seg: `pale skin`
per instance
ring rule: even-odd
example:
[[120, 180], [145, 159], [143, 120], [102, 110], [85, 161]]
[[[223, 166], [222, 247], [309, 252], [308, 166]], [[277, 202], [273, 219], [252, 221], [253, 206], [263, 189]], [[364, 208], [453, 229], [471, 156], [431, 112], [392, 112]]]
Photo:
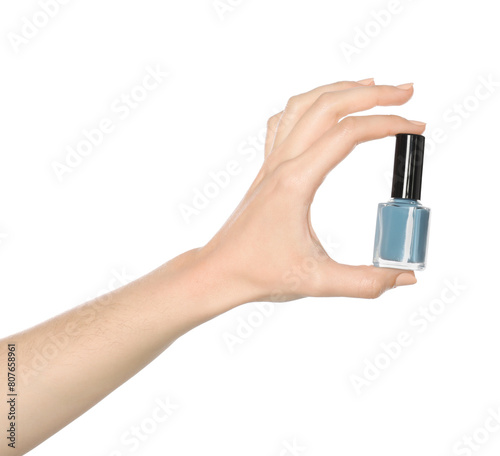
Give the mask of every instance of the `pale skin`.
[[[403, 105], [413, 96], [413, 85], [375, 85], [371, 78], [357, 82], [345, 81], [323, 86], [291, 98], [284, 110], [269, 119], [263, 165], [243, 199], [224, 225], [205, 246], [188, 251], [162, 265], [148, 274], [104, 296], [85, 303], [34, 327], [0, 340], [0, 378], [2, 382], [0, 404], [0, 429], [9, 429], [8, 410], [5, 398], [7, 371], [7, 344], [16, 343], [17, 383], [22, 405], [18, 408], [16, 449], [9, 449], [8, 454], [21, 455], [38, 445], [89, 409], [147, 365], [178, 338], [193, 328], [241, 304], [257, 301], [287, 301], [309, 296], [376, 298], [391, 288], [417, 283], [413, 272], [394, 269], [340, 264], [326, 254], [311, 225], [310, 208], [316, 191], [329, 172], [360, 143], [401, 133], [422, 134], [426, 124], [391, 115], [352, 115], [376, 106]], [[55, 356], [34, 363], [33, 347], [40, 353], [50, 341], [50, 335], [62, 341]], [[50, 404], [51, 414], [46, 413], [46, 404]], [[7, 442], [2, 435], [2, 446]]]

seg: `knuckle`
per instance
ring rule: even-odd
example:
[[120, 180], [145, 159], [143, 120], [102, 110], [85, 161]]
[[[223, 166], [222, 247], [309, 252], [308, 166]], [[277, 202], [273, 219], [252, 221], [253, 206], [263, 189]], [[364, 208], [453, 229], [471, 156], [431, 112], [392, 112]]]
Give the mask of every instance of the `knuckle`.
[[340, 131], [343, 136], [348, 136], [352, 135], [355, 131], [357, 126], [358, 121], [356, 117], [354, 116], [347, 116], [340, 121], [338, 125], [339, 125]]
[[388, 118], [391, 123], [398, 122], [402, 119], [400, 116], [392, 114], [388, 115]]
[[360, 293], [359, 293], [362, 298], [371, 299], [375, 299], [379, 297], [383, 294], [385, 290], [383, 284], [374, 277], [365, 277], [360, 284]]
[[275, 132], [278, 126], [279, 120], [281, 116], [281, 113], [274, 115], [268, 119], [267, 124], [267, 130], [270, 132]]
[[330, 108], [335, 105], [335, 101], [337, 97], [336, 97], [334, 92], [323, 92], [318, 98], [316, 102], [316, 104], [319, 108], [324, 109]]
[[402, 118], [397, 115], [391, 114], [386, 116], [387, 122], [388, 120], [386, 130], [384, 133], [387, 135], [393, 134], [394, 131], [398, 129], [398, 126], [402, 125], [401, 124]]
[[359, 86], [360, 84], [354, 81], [346, 80], [341, 80], [343, 81], [338, 81], [336, 84], [336, 88], [338, 85], [338, 88], [342, 90], [343, 89], [349, 88], [355, 86]]
[[303, 188], [302, 178], [298, 171], [294, 160], [288, 160], [283, 162], [276, 168], [275, 173], [275, 182], [277, 189], [283, 191], [287, 194], [300, 192]]
[[288, 101], [285, 109], [288, 114], [292, 114], [298, 110], [301, 103], [301, 98], [298, 94], [294, 96], [290, 97]]
[[375, 91], [377, 95], [377, 98], [382, 98], [393, 95], [394, 94], [394, 90], [398, 90], [391, 86], [386, 85], [383, 85], [374, 87], [376, 89]]

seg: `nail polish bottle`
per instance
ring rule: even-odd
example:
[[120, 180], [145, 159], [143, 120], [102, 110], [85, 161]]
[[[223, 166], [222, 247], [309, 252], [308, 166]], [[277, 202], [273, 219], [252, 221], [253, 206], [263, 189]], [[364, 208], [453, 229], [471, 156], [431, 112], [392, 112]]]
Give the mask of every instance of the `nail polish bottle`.
[[430, 209], [422, 205], [420, 201], [425, 139], [423, 135], [409, 134], [397, 134], [395, 152], [393, 177], [391, 198], [388, 202], [379, 204], [378, 208], [373, 258], [373, 264], [378, 267], [384, 267], [414, 270], [423, 270], [426, 265]]

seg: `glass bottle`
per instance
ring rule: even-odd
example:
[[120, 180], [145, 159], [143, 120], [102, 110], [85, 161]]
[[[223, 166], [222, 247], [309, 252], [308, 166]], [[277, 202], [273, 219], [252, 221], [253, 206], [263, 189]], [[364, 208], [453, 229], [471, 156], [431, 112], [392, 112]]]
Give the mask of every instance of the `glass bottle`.
[[378, 267], [385, 267], [415, 270], [423, 270], [426, 265], [426, 259], [429, 229], [430, 209], [422, 205], [420, 201], [425, 139], [423, 135], [407, 134], [397, 134], [391, 198], [387, 203], [380, 203], [378, 207], [373, 259], [373, 264]]

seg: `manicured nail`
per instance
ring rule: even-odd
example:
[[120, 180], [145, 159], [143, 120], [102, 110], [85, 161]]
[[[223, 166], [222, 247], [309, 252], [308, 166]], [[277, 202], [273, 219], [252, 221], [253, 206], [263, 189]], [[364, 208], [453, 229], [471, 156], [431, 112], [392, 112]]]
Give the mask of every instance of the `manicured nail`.
[[420, 126], [424, 126], [427, 124], [424, 122], [414, 120], [410, 120], [410, 122], [416, 125]]
[[357, 81], [356, 82], [363, 85], [370, 85], [374, 84], [374, 78], [369, 78], [365, 79]]
[[404, 83], [406, 84], [397, 85], [396, 87], [400, 89], [407, 90], [411, 89], [412, 88], [414, 83]]
[[407, 273], [403, 273], [399, 275], [398, 274], [394, 287], [396, 287], [410, 285], [415, 284], [417, 281], [413, 274]]

